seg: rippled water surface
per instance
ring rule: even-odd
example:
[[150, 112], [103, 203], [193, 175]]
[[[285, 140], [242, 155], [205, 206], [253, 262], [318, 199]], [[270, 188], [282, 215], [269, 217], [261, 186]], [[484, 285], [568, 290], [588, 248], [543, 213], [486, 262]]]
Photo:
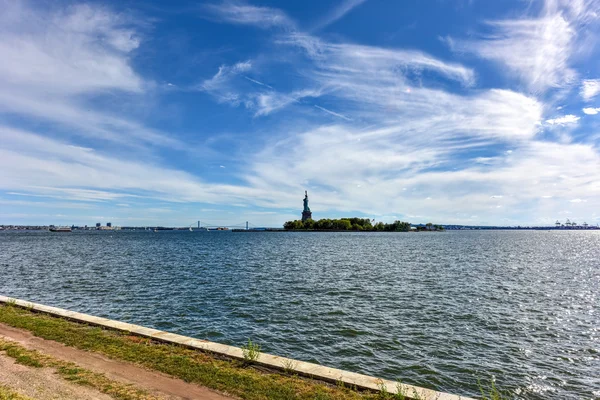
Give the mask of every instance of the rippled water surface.
[[262, 344], [263, 351], [464, 395], [477, 395], [477, 376], [484, 381], [493, 376], [501, 387], [517, 391], [525, 399], [592, 399], [600, 397], [600, 231], [472, 231], [437, 233], [251, 233], [170, 231], [158, 232], [78, 232], [63, 234], [44, 232], [0, 232], [0, 293], [11, 296], [238, 346], [250, 338]]

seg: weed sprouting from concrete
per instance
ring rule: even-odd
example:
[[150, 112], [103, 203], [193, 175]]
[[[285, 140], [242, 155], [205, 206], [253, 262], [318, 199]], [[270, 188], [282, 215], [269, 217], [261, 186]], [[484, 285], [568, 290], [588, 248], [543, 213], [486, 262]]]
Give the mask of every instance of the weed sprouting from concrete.
[[391, 397], [390, 393], [388, 392], [386, 384], [380, 379], [377, 383], [377, 386], [379, 390], [379, 398], [382, 399], [390, 399]]
[[407, 396], [406, 397], [407, 391], [407, 390], [400, 380], [399, 379], [396, 385], [396, 393], [395, 398], [398, 400], [406, 400]]
[[487, 388], [483, 386], [479, 378], [477, 378], [477, 381], [482, 400], [509, 400], [511, 395], [497, 388], [495, 381], [495, 377], [491, 378], [489, 386]]
[[248, 344], [241, 346], [244, 359], [246, 363], [252, 363], [259, 359], [261, 347], [259, 344], [255, 343], [252, 342], [251, 339], [248, 339]]
[[290, 374], [290, 375], [295, 373], [295, 370], [297, 366], [297, 362], [294, 360], [290, 359], [286, 359], [282, 361], [282, 365], [285, 373]]

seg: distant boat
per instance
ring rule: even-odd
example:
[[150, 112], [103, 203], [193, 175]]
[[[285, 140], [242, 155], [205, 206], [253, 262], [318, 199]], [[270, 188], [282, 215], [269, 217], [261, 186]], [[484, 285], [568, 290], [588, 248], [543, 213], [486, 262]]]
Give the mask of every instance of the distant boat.
[[189, 231], [193, 231], [192, 227], [189, 227]]
[[51, 232], [72, 232], [72, 231], [71, 227], [50, 227], [49, 230]]
[[155, 228], [155, 229], [152, 231], [156, 233], [157, 232], [159, 231]]

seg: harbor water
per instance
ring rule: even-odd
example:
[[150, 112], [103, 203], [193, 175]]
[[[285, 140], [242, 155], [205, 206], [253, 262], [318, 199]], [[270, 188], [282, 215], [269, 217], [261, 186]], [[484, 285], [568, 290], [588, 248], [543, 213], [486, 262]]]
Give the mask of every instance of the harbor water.
[[526, 399], [600, 399], [600, 231], [461, 231], [438, 233], [314, 233], [306, 232], [238, 233], [230, 232], [148, 231], [85, 231], [66, 233], [12, 231], [0, 233], [0, 294], [237, 346], [252, 338], [266, 352], [458, 394], [478, 396], [477, 378], [486, 385], [493, 378], [498, 386]]

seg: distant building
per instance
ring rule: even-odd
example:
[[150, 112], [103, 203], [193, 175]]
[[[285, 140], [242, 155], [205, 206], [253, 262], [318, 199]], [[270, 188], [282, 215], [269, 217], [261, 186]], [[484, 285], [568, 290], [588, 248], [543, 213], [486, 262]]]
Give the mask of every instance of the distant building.
[[108, 227], [112, 227], [112, 223], [110, 222], [109, 222], [105, 225]]
[[308, 205], [308, 198], [307, 191], [305, 191], [305, 197], [303, 201], [304, 205], [304, 206], [302, 214], [302, 221], [305, 221], [309, 219], [312, 219], [312, 214], [310, 209]]

